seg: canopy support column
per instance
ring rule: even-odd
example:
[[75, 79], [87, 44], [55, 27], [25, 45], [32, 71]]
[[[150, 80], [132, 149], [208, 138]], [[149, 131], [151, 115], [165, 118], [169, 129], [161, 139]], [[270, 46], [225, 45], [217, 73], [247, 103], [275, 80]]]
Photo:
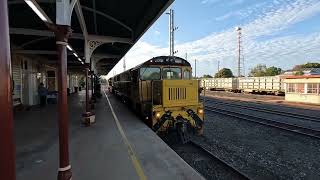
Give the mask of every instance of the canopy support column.
[[90, 99], [89, 96], [89, 70], [90, 64], [88, 63], [86, 63], [85, 73], [86, 87], [86, 93], [85, 91], [86, 98], [85, 107], [85, 111], [82, 115], [83, 119], [83, 123], [87, 126], [89, 126], [95, 122], [95, 115], [91, 110], [89, 103]]
[[58, 119], [59, 127], [59, 163], [58, 180], [70, 180], [72, 177], [71, 166], [69, 162], [69, 157], [68, 126], [68, 113], [67, 90], [67, 50], [66, 46], [68, 45], [68, 39], [71, 35], [71, 30], [70, 26], [66, 25], [54, 25], [50, 28], [54, 31], [56, 38], [56, 42], [58, 58], [58, 105], [59, 121]]
[[0, 130], [0, 171], [1, 179], [11, 180], [15, 180], [16, 177], [15, 172], [15, 146], [13, 134], [13, 124], [12, 95], [12, 91], [11, 75], [10, 77], [11, 71], [10, 42], [9, 37], [8, 11], [7, 0], [1, 0], [0, 3], [0, 58], [0, 107], [1, 111]]

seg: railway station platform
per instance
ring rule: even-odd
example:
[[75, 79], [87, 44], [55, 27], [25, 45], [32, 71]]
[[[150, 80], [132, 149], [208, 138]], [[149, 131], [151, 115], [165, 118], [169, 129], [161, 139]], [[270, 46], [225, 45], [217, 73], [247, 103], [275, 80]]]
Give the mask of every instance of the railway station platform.
[[[155, 180], [165, 179], [167, 180], [188, 179], [192, 180], [203, 179], [200, 175], [185, 162], [172, 150], [150, 129], [140, 120], [123, 104], [117, 100], [114, 96], [103, 93], [103, 97], [96, 104], [95, 110], [96, 118], [96, 123], [89, 127], [84, 127], [81, 123], [81, 113], [83, 112], [85, 99], [84, 90], [77, 94], [73, 94], [68, 98], [70, 133], [70, 160], [72, 168], [73, 179], [82, 180], [94, 179], [95, 180], [104, 179], [120, 180], [149, 179]], [[59, 165], [58, 149], [59, 147], [58, 139], [57, 114], [57, 107], [54, 105], [50, 105], [45, 108], [33, 108], [29, 111], [15, 113], [15, 130], [17, 158], [17, 179], [30, 180], [44, 179], [49, 180], [57, 178], [57, 172]], [[109, 101], [112, 107], [110, 109]]]

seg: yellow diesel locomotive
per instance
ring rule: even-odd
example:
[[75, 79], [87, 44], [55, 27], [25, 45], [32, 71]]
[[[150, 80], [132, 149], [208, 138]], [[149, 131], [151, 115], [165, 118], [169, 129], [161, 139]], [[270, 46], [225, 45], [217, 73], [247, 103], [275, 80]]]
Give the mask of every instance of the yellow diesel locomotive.
[[199, 80], [192, 80], [192, 69], [189, 62], [179, 57], [171, 56], [160, 56], [153, 58], [110, 79], [111, 91], [117, 95], [131, 107], [140, 115], [144, 118], [146, 124], [159, 134], [167, 133], [171, 130], [176, 130], [183, 142], [189, 141], [188, 140], [190, 132], [201, 134], [203, 133], [203, 126], [204, 114], [203, 105], [199, 100]]

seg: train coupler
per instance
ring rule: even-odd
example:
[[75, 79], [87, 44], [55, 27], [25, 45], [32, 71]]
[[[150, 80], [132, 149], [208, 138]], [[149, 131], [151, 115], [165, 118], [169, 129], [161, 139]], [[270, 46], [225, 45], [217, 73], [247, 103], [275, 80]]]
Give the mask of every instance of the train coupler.
[[189, 142], [191, 138], [190, 133], [190, 126], [189, 122], [185, 121], [185, 119], [181, 116], [180, 115], [176, 117], [177, 123], [176, 121], [175, 127], [176, 125], [176, 129], [180, 140], [183, 144], [185, 144]]
[[197, 128], [201, 129], [203, 125], [203, 122], [199, 117], [193, 110], [189, 109], [186, 111], [190, 117], [194, 120]]

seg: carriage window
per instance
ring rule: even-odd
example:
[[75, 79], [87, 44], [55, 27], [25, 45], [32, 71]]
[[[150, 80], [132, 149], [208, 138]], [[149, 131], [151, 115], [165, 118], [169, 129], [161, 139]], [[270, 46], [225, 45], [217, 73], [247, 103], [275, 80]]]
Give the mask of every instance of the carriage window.
[[162, 75], [163, 79], [181, 79], [181, 68], [163, 68], [163, 70]]
[[160, 68], [140, 68], [140, 79], [143, 80], [159, 80], [160, 78]]
[[191, 77], [191, 75], [189, 74], [191, 74], [189, 70], [185, 70], [183, 74], [183, 79], [190, 79]]

